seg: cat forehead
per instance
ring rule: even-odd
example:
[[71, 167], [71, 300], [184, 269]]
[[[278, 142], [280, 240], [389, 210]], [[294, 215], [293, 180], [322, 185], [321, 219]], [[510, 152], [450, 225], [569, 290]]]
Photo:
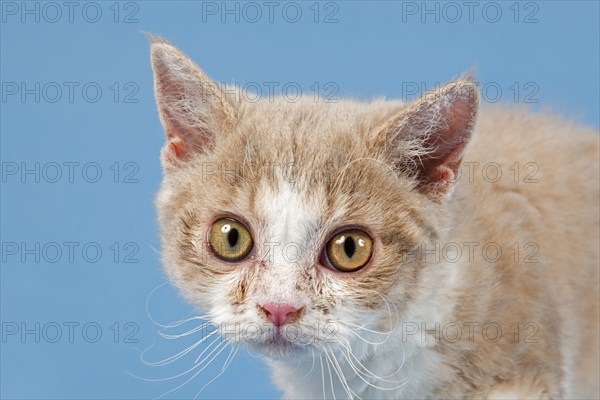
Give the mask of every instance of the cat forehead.
[[[325, 106], [313, 102], [293, 104], [284, 101], [246, 105], [240, 112], [233, 131], [224, 135], [217, 143], [213, 151], [200, 157], [201, 162], [213, 165], [228, 178], [216, 174], [209, 176], [210, 183], [228, 193], [236, 192], [251, 197], [248, 203], [265, 205], [276, 198], [285, 199], [280, 205], [271, 208], [291, 207], [294, 203], [313, 204], [322, 207], [343, 202], [348, 197], [347, 188], [352, 185], [357, 195], [364, 185], [368, 190], [373, 189], [365, 177], [390, 179], [389, 168], [377, 161], [368, 146], [369, 134], [382, 126], [398, 108], [398, 104], [376, 103], [342, 102]], [[264, 195], [264, 203], [257, 202], [258, 197]]]
[[263, 185], [258, 195], [256, 212], [264, 223], [264, 234], [271, 240], [286, 242], [303, 243], [309, 239], [308, 237], [318, 229], [322, 220], [326, 218], [325, 199], [321, 192], [307, 192], [289, 182], [281, 181], [275, 186]]
[[399, 103], [392, 102], [376, 101], [367, 103], [344, 100], [339, 102], [323, 103], [318, 100], [301, 100], [297, 102], [291, 102], [282, 98], [278, 98], [272, 101], [262, 101], [255, 103], [244, 103], [240, 109], [240, 114], [238, 118], [238, 129], [246, 131], [256, 129], [261, 129], [256, 136], [257, 139], [268, 137], [275, 139], [282, 136], [287, 138], [291, 136], [308, 135], [315, 140], [326, 139], [328, 134], [342, 134], [354, 131], [365, 131], [374, 129], [380, 125], [398, 110]]
[[292, 163], [299, 170], [304, 169], [312, 171], [333, 166], [339, 169], [353, 158], [367, 156], [369, 136], [382, 126], [398, 109], [398, 105], [385, 102], [364, 103], [348, 101], [325, 105], [309, 101], [291, 103], [280, 99], [272, 102], [265, 101], [254, 104], [245, 104], [240, 107], [232, 133], [222, 135], [221, 142], [217, 145], [215, 157], [220, 161], [231, 160], [237, 163], [247, 163], [249, 168], [263, 168], [267, 164], [286, 165]]

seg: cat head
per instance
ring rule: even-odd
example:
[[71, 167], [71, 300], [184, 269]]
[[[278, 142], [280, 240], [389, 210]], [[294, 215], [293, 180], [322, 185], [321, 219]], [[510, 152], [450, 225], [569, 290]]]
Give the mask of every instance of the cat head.
[[151, 53], [159, 115], [167, 135], [161, 156], [165, 176], [157, 200], [165, 266], [171, 279], [192, 303], [202, 310], [227, 338], [277, 358], [329, 345], [353, 346], [357, 327], [383, 331], [418, 307], [427, 307], [424, 299], [443, 295], [446, 270], [426, 263], [415, 249], [443, 236], [446, 203], [450, 197], [462, 154], [471, 136], [478, 106], [477, 83], [469, 76], [453, 81], [411, 103], [387, 101], [322, 103], [312, 98], [291, 102], [281, 98], [250, 102], [234, 90], [216, 84], [180, 50], [165, 41], [152, 39]]

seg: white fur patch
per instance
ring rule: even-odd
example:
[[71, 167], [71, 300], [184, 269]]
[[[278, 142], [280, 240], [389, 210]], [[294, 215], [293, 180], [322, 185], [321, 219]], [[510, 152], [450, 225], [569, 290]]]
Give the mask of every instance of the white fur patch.
[[305, 295], [296, 292], [295, 286], [299, 270], [310, 266], [313, 259], [315, 249], [311, 239], [311, 232], [315, 231], [318, 221], [318, 210], [310, 207], [308, 201], [304, 195], [298, 192], [288, 183], [282, 182], [276, 191], [265, 187], [259, 194], [258, 204], [265, 221], [265, 229], [261, 232], [263, 244], [268, 251], [268, 277], [265, 281], [264, 293], [260, 295], [261, 301], [287, 303], [296, 306], [302, 306]]

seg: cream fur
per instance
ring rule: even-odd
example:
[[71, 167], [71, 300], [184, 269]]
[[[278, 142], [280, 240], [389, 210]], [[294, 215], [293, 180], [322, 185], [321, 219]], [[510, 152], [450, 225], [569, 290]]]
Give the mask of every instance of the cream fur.
[[[471, 76], [461, 78], [411, 104], [380, 100], [367, 103], [348, 100], [333, 104], [276, 101], [252, 103], [237, 102], [224, 92], [203, 91], [212, 81], [180, 51], [165, 41], [153, 39], [152, 55], [158, 107], [168, 140], [161, 156], [166, 174], [157, 200], [166, 271], [182, 292], [217, 324], [256, 324], [265, 330], [255, 334], [252, 344], [230, 335], [229, 339], [264, 353], [273, 367], [273, 377], [287, 398], [598, 398], [599, 350], [599, 139], [598, 132], [547, 114], [533, 115], [520, 108], [478, 108], [476, 84]], [[356, 224], [371, 232], [375, 242], [373, 260], [361, 271], [344, 275], [318, 264], [323, 243], [335, 228]], [[254, 236], [255, 250], [251, 257], [234, 265], [212, 257], [206, 242], [206, 231], [219, 215], [234, 215], [246, 223]], [[305, 309], [302, 318], [293, 324], [311, 345], [288, 350], [268, 346], [270, 324], [256, 308], [266, 301], [286, 302]], [[495, 342], [479, 333], [453, 341], [446, 334], [438, 341], [434, 327], [470, 323], [484, 325], [493, 322], [505, 333]], [[469, 254], [469, 243], [497, 244], [504, 252], [493, 263], [479, 250]], [[492, 162], [499, 164], [503, 175], [495, 183], [476, 166]], [[305, 250], [302, 258], [291, 260], [280, 251], [289, 243]], [[458, 243], [441, 258], [418, 250]], [[335, 324], [334, 343], [325, 342], [327, 324]], [[294, 162], [295, 174], [287, 175], [282, 166]], [[512, 325], [517, 323], [520, 337], [514, 341]], [[534, 329], [536, 343], [524, 339]], [[278, 166], [267, 173], [264, 166], [276, 162]], [[531, 263], [523, 262], [538, 246]], [[466, 175], [471, 164], [476, 175]], [[268, 252], [265, 243], [276, 243]]]

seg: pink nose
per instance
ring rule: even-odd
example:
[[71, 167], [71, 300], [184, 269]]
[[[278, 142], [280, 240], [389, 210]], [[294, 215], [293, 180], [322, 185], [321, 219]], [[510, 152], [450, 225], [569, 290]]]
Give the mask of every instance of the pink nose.
[[286, 304], [280, 304], [268, 303], [262, 306], [258, 306], [259, 308], [265, 315], [275, 326], [280, 327], [288, 323], [292, 323], [296, 321], [301, 317], [303, 312], [303, 308], [297, 308], [293, 306]]

